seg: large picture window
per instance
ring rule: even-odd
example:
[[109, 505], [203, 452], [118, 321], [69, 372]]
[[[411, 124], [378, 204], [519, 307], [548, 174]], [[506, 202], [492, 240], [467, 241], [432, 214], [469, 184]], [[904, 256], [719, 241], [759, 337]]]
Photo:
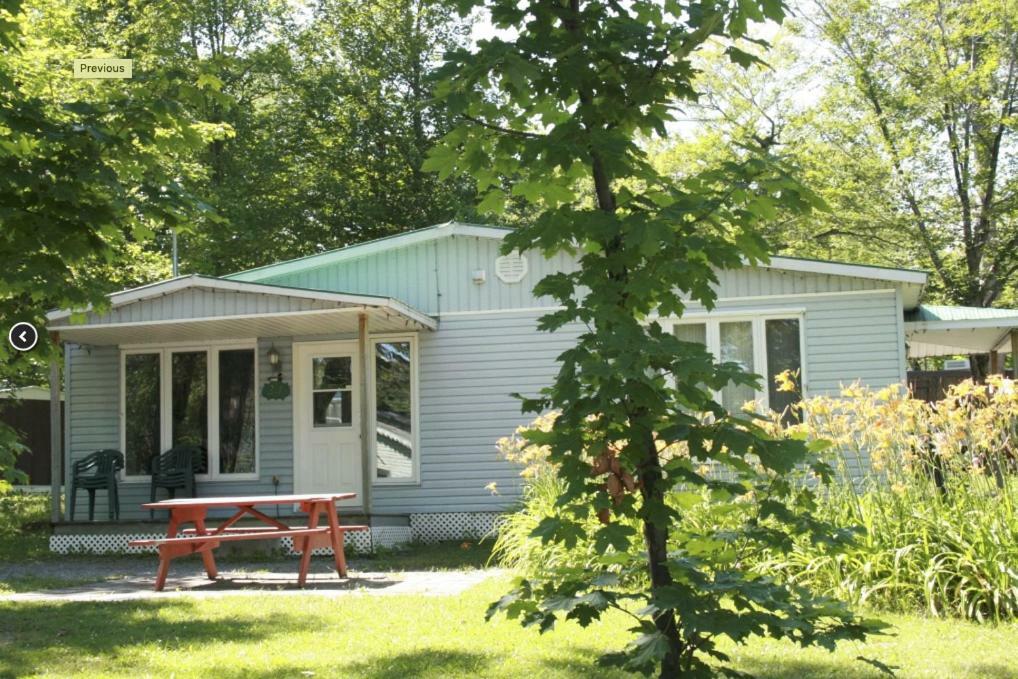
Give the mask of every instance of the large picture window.
[[417, 452], [416, 431], [416, 384], [415, 345], [411, 338], [373, 342], [374, 354], [373, 376], [374, 390], [373, 396], [375, 439], [375, 470], [376, 481], [410, 482], [416, 479]]
[[718, 361], [738, 363], [746, 372], [763, 376], [762, 390], [758, 391], [749, 386], [729, 384], [714, 395], [729, 412], [739, 411], [749, 400], [759, 402], [765, 407], [780, 412], [802, 399], [801, 386], [795, 392], [777, 391], [775, 377], [786, 370], [799, 374], [795, 384], [801, 385], [802, 374], [801, 321], [799, 317], [778, 317], [736, 318], [720, 316], [703, 320], [683, 319], [674, 323], [673, 332], [680, 340], [704, 344]]
[[199, 478], [250, 478], [257, 474], [256, 395], [256, 352], [253, 347], [208, 346], [201, 347], [131, 350], [123, 352], [122, 443], [126, 459], [126, 477], [146, 476], [153, 457], [175, 445], [185, 444], [198, 446], [203, 452], [201, 463], [197, 471]]
[[255, 353], [253, 349], [219, 350], [219, 388], [218, 392], [219, 442], [219, 461], [218, 468], [220, 474], [252, 474], [256, 471], [255, 456], [256, 427], [255, 410], [256, 397], [255, 388]]
[[148, 473], [150, 461], [161, 451], [161, 388], [160, 353], [135, 353], [124, 355], [125, 427], [123, 449], [127, 475], [143, 475]]
[[208, 388], [207, 353], [202, 351], [171, 352], [171, 435], [170, 446], [185, 445], [198, 446], [203, 452], [201, 464], [195, 473], [203, 474], [208, 472]]

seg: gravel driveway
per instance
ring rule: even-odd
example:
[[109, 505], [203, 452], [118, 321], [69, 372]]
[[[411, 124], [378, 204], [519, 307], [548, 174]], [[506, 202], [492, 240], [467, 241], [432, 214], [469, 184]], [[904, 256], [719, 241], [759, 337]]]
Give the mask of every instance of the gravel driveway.
[[[305, 590], [296, 587], [298, 563], [297, 558], [255, 562], [224, 562], [219, 564], [220, 577], [214, 581], [206, 579], [200, 558], [174, 559], [164, 592], [153, 591], [157, 559], [153, 557], [108, 557], [92, 559], [79, 557], [0, 565], [0, 580], [38, 579], [47, 581], [45, 589], [0, 594], [0, 601], [99, 601], [161, 598], [177, 596], [218, 596], [254, 593], [289, 596], [309, 593], [328, 596], [359, 594], [385, 595], [402, 594], [454, 595], [500, 573], [498, 569], [424, 571], [360, 571], [356, 558], [350, 560], [350, 579], [338, 579], [331, 559], [313, 559]], [[61, 587], [59, 580], [66, 580], [69, 586]]]

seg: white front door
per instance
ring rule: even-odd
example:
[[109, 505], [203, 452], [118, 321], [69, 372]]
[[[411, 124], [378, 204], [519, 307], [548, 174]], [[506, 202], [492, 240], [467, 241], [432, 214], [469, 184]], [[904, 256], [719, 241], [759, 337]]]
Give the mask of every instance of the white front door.
[[362, 501], [362, 470], [359, 417], [359, 363], [356, 342], [294, 343], [294, 493], [332, 492], [355, 492], [359, 496], [352, 504], [359, 505]]

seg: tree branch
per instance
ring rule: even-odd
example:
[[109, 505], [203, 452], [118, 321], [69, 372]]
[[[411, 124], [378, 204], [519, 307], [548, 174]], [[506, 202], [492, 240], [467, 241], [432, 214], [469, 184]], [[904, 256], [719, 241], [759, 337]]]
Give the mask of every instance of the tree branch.
[[547, 137], [547, 135], [518, 130], [507, 128], [487, 122], [465, 113], [459, 115], [466, 120], [482, 127], [504, 134], [523, 138], [534, 139], [541, 139]]

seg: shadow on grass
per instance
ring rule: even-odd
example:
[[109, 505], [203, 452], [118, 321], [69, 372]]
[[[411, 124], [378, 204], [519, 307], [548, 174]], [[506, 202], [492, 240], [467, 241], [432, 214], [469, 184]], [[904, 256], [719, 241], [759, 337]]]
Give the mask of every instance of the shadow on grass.
[[475, 540], [449, 541], [433, 543], [416, 542], [405, 546], [391, 549], [379, 549], [373, 554], [356, 554], [348, 557], [351, 569], [366, 571], [446, 570], [470, 570], [488, 567], [493, 540], [487, 539], [479, 542]]
[[408, 652], [347, 664], [341, 673], [368, 679], [405, 679], [409, 677], [444, 677], [457, 675], [476, 676], [485, 676], [491, 658], [480, 653], [464, 651], [454, 651], [435, 649], [424, 649], [418, 651]]
[[861, 661], [849, 662], [830, 660], [820, 660], [800, 661], [784, 658], [775, 661], [756, 660], [740, 665], [739, 669], [759, 679], [785, 679], [792, 677], [803, 679], [873, 679], [886, 676], [873, 667]]
[[[785, 679], [789, 677], [804, 679], [869, 679], [884, 678], [888, 676], [862, 661], [822, 660], [799, 661], [785, 658], [779, 660], [756, 660], [744, 663], [738, 668], [759, 679]], [[987, 679], [1015, 679], [1018, 675], [1015, 666], [998, 663], [983, 663], [967, 667], [965, 676], [980, 677]], [[962, 676], [954, 673], [956, 668], [942, 667], [940, 676]], [[894, 672], [898, 676], [902, 676], [907, 667], [897, 667]]]
[[120, 652], [137, 646], [154, 645], [169, 651], [201, 645], [242, 640], [258, 642], [279, 635], [280, 629], [304, 626], [307, 621], [304, 617], [274, 612], [272, 616], [256, 617], [204, 619], [188, 613], [194, 604], [185, 600], [160, 602], [152, 601], [110, 603], [0, 604], [0, 677], [22, 676], [57, 670], [64, 663], [73, 663], [85, 656], [116, 657]]

